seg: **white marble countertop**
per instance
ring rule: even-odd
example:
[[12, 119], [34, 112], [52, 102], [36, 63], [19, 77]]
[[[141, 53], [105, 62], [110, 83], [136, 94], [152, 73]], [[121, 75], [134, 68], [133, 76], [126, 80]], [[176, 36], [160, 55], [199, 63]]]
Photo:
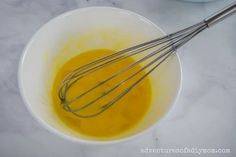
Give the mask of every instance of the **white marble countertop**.
[[236, 136], [235, 132], [236, 128], [236, 15], [230, 18], [210, 29], [198, 36], [182, 49], [180, 56], [183, 68], [183, 86], [181, 94], [173, 110], [159, 126], [154, 130], [132, 141], [113, 145], [97, 146], [83, 145], [65, 140], [47, 131], [37, 123], [26, 109], [20, 96], [17, 81], [17, 72], [19, 59], [25, 45], [30, 38], [39, 27], [52, 18], [66, 11], [82, 7], [93, 6], [113, 6], [131, 10], [145, 16], [162, 27], [165, 31], [169, 33], [190, 25], [200, 20], [223, 6], [230, 3], [233, 0], [221, 0], [209, 3], [196, 3], [184, 2], [176, 0], [63, 0], [1, 0], [0, 3], [0, 76], [0, 157], [45, 157], [49, 156], [64, 157], [104, 157], [108, 156], [119, 157], [134, 156], [132, 157], [151, 156], [200, 156], [197, 154], [150, 154], [141, 153], [140, 149], [148, 147], [153, 148], [226, 148], [232, 149], [230, 154], [208, 154], [203, 156], [209, 156], [232, 157], [236, 156]]

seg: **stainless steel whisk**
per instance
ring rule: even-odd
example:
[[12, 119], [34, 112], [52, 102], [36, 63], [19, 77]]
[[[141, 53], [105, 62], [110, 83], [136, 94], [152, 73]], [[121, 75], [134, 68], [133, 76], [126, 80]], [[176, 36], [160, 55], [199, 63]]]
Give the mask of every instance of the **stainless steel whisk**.
[[[111, 54], [89, 63], [78, 68], [68, 74], [64, 79], [59, 90], [58, 95], [61, 102], [62, 107], [67, 111], [72, 113], [77, 116], [83, 118], [88, 118], [96, 116], [102, 113], [108, 109], [125, 95], [146, 77], [165, 61], [169, 57], [176, 52], [176, 50], [182, 46], [195, 36], [207, 28], [235, 13], [236, 13], [236, 2], [232, 3], [232, 4], [211, 16], [198, 23], [194, 25], [174, 33], [167, 35], [163, 37], [140, 44]], [[104, 79], [104, 80], [93, 87], [85, 91], [81, 94], [71, 100], [68, 100], [67, 93], [74, 84], [79, 80], [95, 72], [96, 71], [101, 70], [105, 67], [113, 64], [126, 58], [154, 48], [157, 48], [145, 56], [134, 63], [124, 68], [108, 78]], [[97, 88], [137, 65], [151, 58], [155, 58], [153, 60], [131, 75], [97, 97], [86, 104], [82, 105], [78, 108], [72, 108], [74, 102], [80, 99]], [[150, 67], [150, 66], [154, 66], [143, 75], [113, 99], [102, 106], [95, 113], [83, 114], [81, 112], [101, 99], [124, 84], [128, 81], [133, 78], [144, 70]]]

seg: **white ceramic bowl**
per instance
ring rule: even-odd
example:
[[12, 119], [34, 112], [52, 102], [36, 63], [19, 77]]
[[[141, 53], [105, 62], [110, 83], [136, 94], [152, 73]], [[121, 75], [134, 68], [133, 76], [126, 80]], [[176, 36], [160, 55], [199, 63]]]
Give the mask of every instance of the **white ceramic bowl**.
[[[92, 139], [88, 139], [68, 128], [60, 121], [53, 111], [51, 103], [50, 92], [55, 74], [54, 68], [63, 65], [54, 63], [59, 51], [68, 39], [75, 34], [87, 32], [92, 32], [97, 29], [102, 28], [115, 28], [119, 30], [125, 30], [126, 34], [115, 33], [112, 39], [105, 40], [97, 44], [87, 47], [87, 49], [104, 48], [112, 49], [112, 46], [105, 42], [116, 42], [116, 35], [129, 35], [131, 40], [126, 46], [129, 46], [161, 36], [163, 33], [158, 27], [147, 19], [139, 15], [126, 10], [108, 7], [91, 7], [89, 8], [79, 9], [65, 13], [53, 19], [43, 26], [32, 38], [29, 42], [24, 51], [19, 66], [19, 71], [18, 76], [20, 91], [26, 106], [33, 116], [48, 130], [62, 137], [76, 142], [98, 144], [113, 143], [131, 139], [149, 130], [164, 116], [173, 104], [180, 91], [181, 83], [181, 68], [178, 56], [176, 55], [171, 57], [169, 61], [161, 66], [161, 68], [153, 73], [151, 77], [154, 94], [156, 89], [163, 86], [167, 89], [158, 94], [153, 96], [152, 106], [150, 111], [141, 123], [137, 127], [118, 137], [110, 140], [101, 141]], [[77, 54], [75, 54], [69, 52], [62, 57], [62, 63]], [[78, 49], [78, 53], [82, 52]], [[162, 109], [160, 111], [160, 104]]]

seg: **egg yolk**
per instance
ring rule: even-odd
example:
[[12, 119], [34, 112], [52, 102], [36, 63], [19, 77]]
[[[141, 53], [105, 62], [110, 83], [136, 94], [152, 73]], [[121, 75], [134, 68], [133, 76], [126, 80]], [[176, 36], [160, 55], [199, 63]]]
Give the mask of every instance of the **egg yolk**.
[[[140, 82], [122, 98], [112, 105], [109, 109], [94, 117], [88, 118], [81, 118], [63, 109], [58, 95], [58, 91], [63, 80], [67, 74], [81, 66], [93, 61], [99, 58], [113, 53], [115, 51], [103, 49], [93, 50], [82, 53], [74, 57], [65, 63], [58, 71], [53, 84], [51, 92], [53, 103], [53, 108], [56, 114], [63, 123], [66, 126], [82, 135], [89, 137], [102, 138], [100, 139], [114, 137], [122, 134], [139, 124], [147, 112], [150, 106], [151, 96], [151, 86], [149, 77], [147, 77]], [[67, 99], [70, 100], [80, 95], [89, 89], [95, 86], [119, 71], [136, 62], [133, 58], [129, 57], [127, 58], [107, 66], [90, 74], [76, 82], [67, 92]], [[141, 69], [142, 65], [137, 65], [124, 72], [103, 84], [77, 100], [70, 104], [71, 108], [75, 109], [89, 103], [116, 85], [130, 77], [133, 74]], [[146, 74], [143, 70], [142, 71], [129, 80], [124, 82], [120, 86], [85, 109], [78, 112], [78, 114], [91, 114], [100, 111], [104, 105], [111, 101], [116, 97], [127, 89], [141, 77]]]

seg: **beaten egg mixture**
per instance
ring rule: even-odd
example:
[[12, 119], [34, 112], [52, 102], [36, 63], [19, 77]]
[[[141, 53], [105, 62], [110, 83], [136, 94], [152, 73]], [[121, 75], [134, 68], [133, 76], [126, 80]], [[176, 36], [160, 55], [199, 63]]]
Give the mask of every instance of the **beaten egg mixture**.
[[[58, 118], [69, 128], [84, 136], [89, 137], [103, 139], [119, 136], [138, 125], [142, 120], [150, 107], [151, 99], [151, 86], [149, 77], [147, 77], [136, 86], [126, 95], [107, 110], [98, 116], [90, 118], [80, 118], [62, 108], [60, 100], [58, 96], [58, 91], [63, 80], [68, 73], [79, 67], [106, 55], [113, 53], [115, 50], [101, 49], [95, 49], [80, 53], [68, 60], [65, 64], [58, 68], [56, 76], [52, 87], [51, 94], [53, 102], [53, 108]], [[128, 58], [113, 64], [96, 72], [91, 74], [80, 80], [68, 91], [67, 96], [69, 100], [70, 100], [84, 92], [117, 72], [135, 62], [134, 58], [128, 57]], [[133, 68], [113, 79], [109, 81], [92, 92], [91, 92], [82, 98], [70, 104], [73, 109], [75, 109], [90, 102], [114, 86], [121, 81], [126, 79], [132, 74], [142, 68], [142, 65], [138, 65]], [[145, 71], [143, 71], [126, 83], [95, 103], [91, 106], [80, 112], [80, 114], [96, 113], [105, 104], [112, 100], [116, 96], [120, 94], [132, 84], [145, 74]]]

